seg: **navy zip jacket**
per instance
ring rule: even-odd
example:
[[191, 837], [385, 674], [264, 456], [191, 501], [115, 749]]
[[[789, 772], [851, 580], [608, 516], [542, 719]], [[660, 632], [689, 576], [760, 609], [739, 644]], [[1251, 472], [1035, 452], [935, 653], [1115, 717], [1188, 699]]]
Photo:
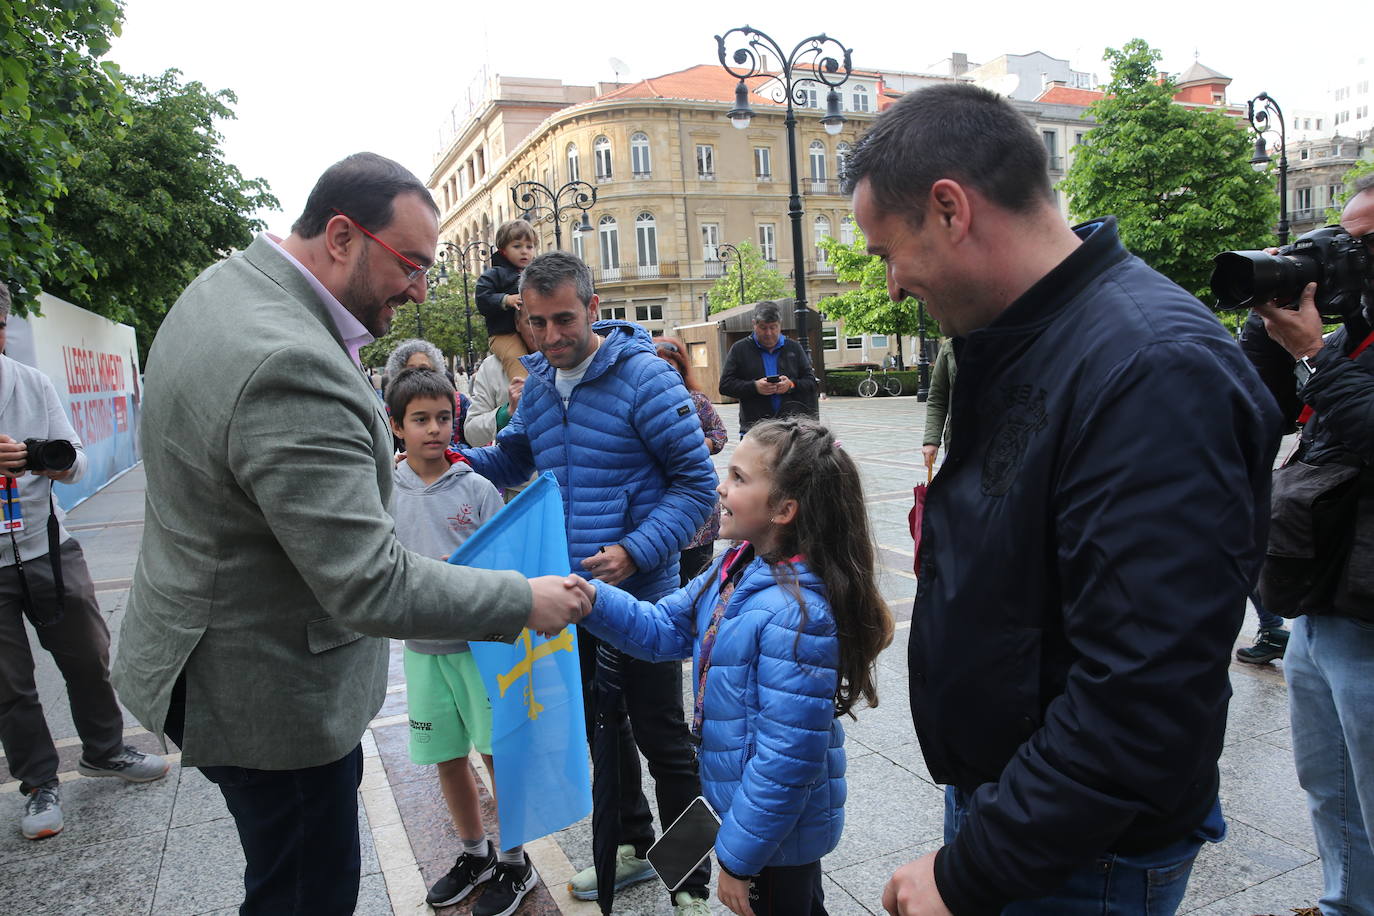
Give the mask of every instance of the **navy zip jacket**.
[[1113, 217], [1076, 227], [1083, 244], [987, 327], [955, 341], [959, 373], [950, 408], [951, 438], [945, 464], [929, 488], [923, 522], [919, 583], [909, 643], [911, 707], [931, 778], [972, 793], [968, 817], [955, 840], [936, 855], [935, 878], [944, 902], [958, 916], [999, 912], [1009, 901], [1044, 896], [1106, 852], [1144, 854], [1191, 836], [1213, 808], [1230, 687], [1227, 666], [1266, 540], [1270, 470], [1278, 442], [1278, 409], [1233, 339], [1201, 303], [1122, 248]]
[[529, 372], [517, 410], [491, 447], [462, 450], [476, 471], [500, 487], [525, 483], [533, 471], [553, 471], [562, 493], [572, 572], [582, 574], [581, 561], [603, 546], [618, 544], [626, 550], [638, 569], [619, 586], [639, 598], [654, 600], [678, 587], [679, 554], [715, 507], [717, 479], [694, 405], [675, 368], [657, 355], [646, 329], [623, 321], [599, 321], [592, 326], [603, 338], [581, 382], [573, 390], [566, 410], [555, 387], [555, 370], [541, 353], [521, 358]]

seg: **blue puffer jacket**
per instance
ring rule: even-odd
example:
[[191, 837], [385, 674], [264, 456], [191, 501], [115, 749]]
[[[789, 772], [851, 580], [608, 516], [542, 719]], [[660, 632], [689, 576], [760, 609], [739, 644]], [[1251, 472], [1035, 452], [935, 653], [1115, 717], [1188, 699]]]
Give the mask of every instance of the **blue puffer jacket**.
[[675, 368], [656, 355], [650, 336], [641, 326], [619, 321], [602, 321], [592, 326], [604, 338], [566, 410], [555, 387], [555, 370], [540, 353], [521, 358], [530, 372], [517, 411], [491, 447], [462, 450], [476, 471], [498, 486], [512, 486], [528, 480], [533, 470], [553, 472], [559, 482], [567, 524], [571, 569], [581, 573], [581, 561], [608, 544], [624, 547], [639, 570], [620, 585], [637, 596], [655, 600], [678, 586], [678, 554], [715, 507], [717, 480], [694, 405]]
[[[846, 793], [844, 731], [835, 714], [839, 647], [835, 623], [820, 580], [801, 563], [794, 566], [804, 603], [804, 614], [791, 587], [778, 584], [765, 561], [756, 558], [744, 570], [720, 623], [705, 687], [699, 769], [704, 795], [723, 819], [715, 850], [721, 865], [736, 875], [753, 876], [767, 866], [794, 866], [816, 862], [836, 847], [841, 834]], [[594, 610], [582, 623], [587, 630], [634, 656], [652, 661], [693, 658], [693, 685], [698, 683], [700, 640], [709, 625], [721, 587], [721, 558], [693, 582], [656, 603], [640, 602], [620, 590], [598, 583]]]

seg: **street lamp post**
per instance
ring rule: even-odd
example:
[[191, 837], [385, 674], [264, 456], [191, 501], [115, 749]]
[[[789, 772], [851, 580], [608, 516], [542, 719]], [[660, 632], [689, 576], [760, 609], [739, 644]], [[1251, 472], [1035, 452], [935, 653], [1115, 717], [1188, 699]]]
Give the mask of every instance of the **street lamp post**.
[[744, 264], [742, 252], [733, 244], [726, 243], [717, 246], [717, 255], [733, 256], [737, 259], [740, 293], [740, 305], [744, 305], [746, 296], [745, 287]]
[[[727, 115], [736, 128], [747, 129], [753, 114], [748, 101], [749, 87], [744, 80], [761, 75], [773, 78], [766, 96], [786, 105], [785, 124], [788, 144], [788, 161], [790, 185], [789, 214], [792, 228], [796, 319], [803, 349], [810, 355], [810, 344], [807, 328], [804, 252], [802, 234], [802, 208], [798, 178], [795, 104], [805, 106], [809, 82], [814, 87], [822, 84], [827, 87], [826, 112], [820, 122], [829, 135], [839, 134], [844, 122], [837, 88], [847, 81], [852, 71], [851, 50], [823, 33], [803, 39], [787, 55], [773, 38], [747, 25], [729, 30], [722, 36], [716, 36], [719, 60], [726, 71], [737, 78], [735, 106]], [[769, 55], [774, 55], [782, 69], [778, 75], [767, 69]], [[739, 47], [727, 55], [727, 42], [732, 36]]]
[[1247, 118], [1256, 132], [1254, 154], [1250, 161], [1254, 165], [1262, 167], [1272, 160], [1266, 150], [1264, 134], [1272, 130], [1270, 118], [1276, 118], [1278, 123], [1277, 131], [1279, 139], [1279, 161], [1278, 165], [1279, 181], [1280, 217], [1277, 229], [1280, 246], [1288, 244], [1289, 232], [1287, 186], [1286, 129], [1284, 118], [1279, 105], [1267, 92], [1262, 92], [1247, 102]]
[[555, 247], [561, 250], [561, 226], [563, 221], [571, 222], [581, 212], [581, 221], [572, 231], [579, 233], [592, 231], [592, 227], [586, 214], [597, 202], [597, 188], [587, 182], [575, 180], [554, 189], [538, 181], [523, 181], [511, 188], [511, 196], [516, 210], [521, 211], [524, 218], [532, 222], [552, 221], [555, 235]]
[[918, 377], [917, 398], [918, 402], [926, 402], [929, 396], [930, 364], [926, 350], [925, 309], [923, 300], [918, 299], [918, 354], [917, 363]]
[[470, 255], [476, 253], [479, 264], [490, 260], [495, 251], [494, 247], [481, 240], [475, 240], [463, 246], [447, 241], [440, 243], [445, 250], [441, 257], [438, 276], [440, 280], [447, 280], [447, 263], [451, 258], [457, 262], [457, 269], [462, 279], [465, 313], [466, 372], [470, 377], [473, 371], [474, 353], [472, 342], [472, 302], [469, 291], [468, 280], [468, 267]]

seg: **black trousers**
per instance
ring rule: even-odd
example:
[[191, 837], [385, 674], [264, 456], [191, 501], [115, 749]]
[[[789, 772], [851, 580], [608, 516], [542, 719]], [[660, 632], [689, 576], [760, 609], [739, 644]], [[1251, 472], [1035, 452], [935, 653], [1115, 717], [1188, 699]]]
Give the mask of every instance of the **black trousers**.
[[750, 903], [755, 916], [828, 916], [825, 908], [820, 861], [808, 865], [767, 867], [751, 880]]
[[[65, 680], [74, 725], [81, 739], [83, 756], [93, 762], [102, 762], [122, 748], [124, 723], [109, 677], [110, 635], [96, 600], [93, 582], [77, 540], [69, 539], [58, 548], [64, 587], [64, 613], [60, 623], [34, 628], [40, 645], [51, 654]], [[0, 740], [11, 775], [20, 781], [24, 794], [57, 778], [59, 758], [39, 700], [34, 676], [35, 664], [25, 625], [21, 586], [14, 565], [0, 566]], [[38, 618], [51, 619], [55, 615], [56, 591], [49, 559], [46, 555], [24, 563], [24, 571]], [[4, 551], [11, 549], [6, 536], [0, 544]]]
[[[357, 796], [364, 768], [361, 744], [343, 758], [321, 766], [288, 770], [262, 770], [232, 766], [205, 766], [198, 769], [218, 787], [235, 822], [246, 860], [244, 878], [245, 896], [238, 913], [245, 916], [352, 916], [357, 904], [361, 865]], [[184, 728], [184, 681], [177, 682], [166, 726], [167, 736], [180, 747]]]
[[[701, 792], [696, 755], [684, 717], [682, 667], [679, 662], [649, 663], [621, 653], [624, 676], [624, 687], [618, 732], [620, 780], [619, 812], [620, 844], [634, 844], [636, 855], [642, 858], [655, 839], [651, 811], [642, 790], [642, 773], [639, 756], [642, 752], [652, 776], [662, 827], [672, 823]], [[592, 684], [598, 640], [585, 630], [579, 630], [578, 637], [589, 743], [592, 731]], [[709, 897], [709, 859], [695, 871], [680, 889], [702, 898]]]

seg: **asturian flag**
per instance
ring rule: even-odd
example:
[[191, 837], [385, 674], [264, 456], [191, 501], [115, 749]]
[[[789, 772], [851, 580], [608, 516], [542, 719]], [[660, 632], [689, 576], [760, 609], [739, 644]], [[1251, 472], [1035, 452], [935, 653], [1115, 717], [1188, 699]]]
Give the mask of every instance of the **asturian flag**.
[[[491, 701], [493, 716], [493, 753], [499, 797], [500, 841], [504, 849], [551, 834], [589, 815], [592, 807], [576, 628], [569, 626], [551, 640], [525, 629], [513, 645], [494, 642], [470, 642], [470, 648]], [[554, 475], [545, 472], [485, 524], [448, 558], [452, 564], [491, 569], [514, 570], [528, 577], [569, 574], [570, 570], [561, 496]]]

